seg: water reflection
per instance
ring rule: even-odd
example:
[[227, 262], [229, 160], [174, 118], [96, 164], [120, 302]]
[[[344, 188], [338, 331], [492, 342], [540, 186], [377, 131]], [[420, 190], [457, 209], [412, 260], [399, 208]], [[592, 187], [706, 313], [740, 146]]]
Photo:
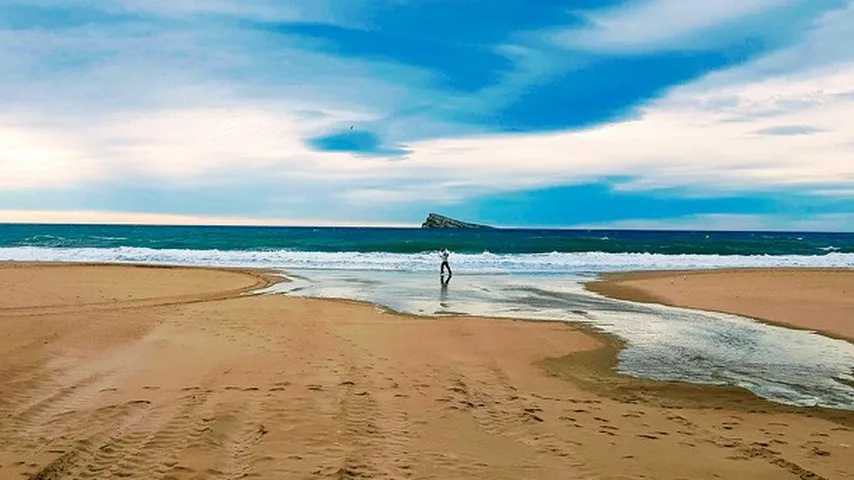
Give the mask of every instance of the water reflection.
[[447, 301], [448, 297], [448, 287], [451, 280], [451, 276], [445, 277], [444, 275], [440, 277], [440, 287], [439, 302], [439, 306], [446, 310], [449, 308]]
[[434, 315], [462, 313], [487, 316], [587, 322], [626, 341], [626, 348], [620, 352], [618, 370], [623, 373], [646, 378], [741, 386], [769, 399], [795, 405], [816, 405], [854, 410], [854, 345], [808, 332], [767, 325], [737, 316], [613, 300], [587, 292], [580, 283], [593, 275], [570, 274], [526, 275], [458, 275], [454, 277], [453, 301], [449, 297], [449, 280], [441, 279], [438, 299], [435, 293], [435, 274], [402, 272], [301, 271], [296, 281], [277, 285], [275, 289], [292, 295], [363, 300], [408, 313]]

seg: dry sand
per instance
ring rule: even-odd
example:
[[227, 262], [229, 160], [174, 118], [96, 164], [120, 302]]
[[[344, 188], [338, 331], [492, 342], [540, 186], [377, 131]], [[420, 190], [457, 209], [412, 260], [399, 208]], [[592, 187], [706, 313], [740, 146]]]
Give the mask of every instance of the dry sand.
[[471, 318], [420, 318], [395, 315], [366, 304], [243, 294], [269, 281], [259, 273], [202, 269], [48, 265], [22, 266], [0, 266], [0, 479], [135, 478], [145, 479], [332, 478], [538, 479], [853, 478], [854, 413], [777, 406], [740, 391], [634, 380], [611, 373], [618, 344], [614, 340], [564, 324]]
[[588, 289], [608, 296], [636, 301], [657, 303], [737, 314], [791, 327], [813, 330], [835, 337], [854, 341], [854, 269], [734, 269], [728, 270], [645, 272], [606, 275], [603, 281], [587, 283]]

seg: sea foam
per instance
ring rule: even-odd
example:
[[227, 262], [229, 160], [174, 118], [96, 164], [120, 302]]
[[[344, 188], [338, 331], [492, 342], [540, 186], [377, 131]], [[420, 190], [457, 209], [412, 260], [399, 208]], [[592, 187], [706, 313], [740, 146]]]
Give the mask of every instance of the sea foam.
[[[439, 258], [434, 252], [404, 254], [381, 252], [328, 252], [281, 250], [216, 250], [158, 249], [131, 247], [101, 248], [58, 248], [24, 246], [0, 248], [0, 261], [45, 261], [163, 264], [174, 265], [247, 267], [283, 269], [397, 271], [417, 272], [438, 270]], [[450, 262], [457, 273], [556, 273], [601, 272], [635, 270], [757, 267], [854, 267], [854, 254], [834, 252], [823, 255], [729, 255], [683, 254], [617, 253], [598, 252], [499, 254], [485, 252], [477, 254], [453, 254]]]

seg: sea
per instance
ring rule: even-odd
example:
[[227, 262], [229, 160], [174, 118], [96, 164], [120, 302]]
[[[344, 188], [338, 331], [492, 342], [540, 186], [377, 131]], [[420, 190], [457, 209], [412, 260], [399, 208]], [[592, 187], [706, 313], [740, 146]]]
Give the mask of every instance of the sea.
[[[422, 316], [466, 315], [578, 322], [620, 337], [625, 343], [616, 368], [621, 373], [642, 378], [741, 387], [772, 401], [796, 405], [854, 410], [854, 344], [811, 332], [769, 325], [734, 315], [614, 300], [587, 291], [582, 284], [601, 273], [637, 270], [753, 267], [829, 267], [854, 268], [854, 233], [712, 231], [499, 229], [479, 230], [425, 230], [413, 228], [185, 226], [1, 224], [0, 229], [0, 261], [104, 262], [266, 268], [290, 278], [263, 293], [324, 298], [344, 298], [374, 303], [393, 310]], [[440, 282], [438, 249], [449, 248], [454, 275], [450, 282]]]

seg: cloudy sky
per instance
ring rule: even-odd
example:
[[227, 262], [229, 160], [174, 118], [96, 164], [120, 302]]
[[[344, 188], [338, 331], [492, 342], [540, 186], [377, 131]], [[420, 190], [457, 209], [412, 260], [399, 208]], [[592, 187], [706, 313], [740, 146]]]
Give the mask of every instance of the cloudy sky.
[[429, 210], [500, 225], [659, 228], [743, 228], [854, 231], [854, 2], [831, 0], [627, 0], [454, 0], [1, 0], [0, 19], [0, 221], [42, 221], [287, 224], [417, 224]]

